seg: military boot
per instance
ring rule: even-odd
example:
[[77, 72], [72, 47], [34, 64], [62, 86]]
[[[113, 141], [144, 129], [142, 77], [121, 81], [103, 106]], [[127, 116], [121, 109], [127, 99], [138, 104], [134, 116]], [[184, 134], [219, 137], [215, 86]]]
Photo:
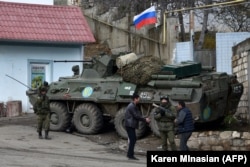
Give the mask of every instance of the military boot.
[[43, 139], [42, 132], [38, 132], [38, 137], [39, 139]]
[[45, 131], [45, 139], [50, 140], [51, 139], [48, 135], [48, 131]]

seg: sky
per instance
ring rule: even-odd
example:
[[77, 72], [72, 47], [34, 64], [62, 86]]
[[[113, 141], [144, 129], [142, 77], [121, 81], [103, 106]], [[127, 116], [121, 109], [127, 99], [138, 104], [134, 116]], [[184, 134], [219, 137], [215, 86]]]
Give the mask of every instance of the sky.
[[24, 3], [39, 4], [49, 5], [53, 5], [54, 4], [54, 0], [0, 0], [6, 2], [11, 2]]

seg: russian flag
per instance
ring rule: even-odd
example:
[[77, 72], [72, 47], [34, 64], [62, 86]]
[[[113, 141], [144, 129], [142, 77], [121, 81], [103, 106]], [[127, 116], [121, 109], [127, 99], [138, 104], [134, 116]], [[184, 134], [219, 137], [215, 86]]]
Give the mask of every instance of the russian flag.
[[133, 21], [136, 27], [136, 29], [139, 29], [145, 25], [149, 24], [153, 24], [157, 22], [155, 7], [156, 6], [152, 6], [141, 13], [135, 16], [134, 15]]

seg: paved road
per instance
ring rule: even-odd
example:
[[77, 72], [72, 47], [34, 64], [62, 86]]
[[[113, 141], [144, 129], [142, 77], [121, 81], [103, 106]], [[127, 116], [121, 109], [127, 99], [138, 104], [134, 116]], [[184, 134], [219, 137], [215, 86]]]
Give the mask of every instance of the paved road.
[[42, 140], [38, 139], [35, 127], [30, 125], [25, 125], [25, 120], [23, 120], [23, 124], [19, 122], [20, 123], [14, 124], [9, 124], [7, 120], [2, 121], [0, 118], [0, 158], [1, 156], [0, 165], [2, 167], [107, 167], [146, 167], [146, 156], [136, 156], [141, 159], [138, 161], [127, 160], [124, 153], [115, 153], [106, 147], [102, 145], [98, 145], [95, 143], [90, 141], [84, 137], [77, 136], [69, 134], [62, 132], [51, 132], [50, 135], [52, 138], [52, 140]]

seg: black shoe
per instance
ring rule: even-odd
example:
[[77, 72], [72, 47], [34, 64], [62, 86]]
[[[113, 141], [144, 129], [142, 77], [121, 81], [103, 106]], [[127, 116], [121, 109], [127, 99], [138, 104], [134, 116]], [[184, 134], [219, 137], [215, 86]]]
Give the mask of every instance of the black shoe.
[[47, 140], [51, 140], [52, 139], [48, 136], [45, 136], [46, 141]]
[[42, 132], [38, 132], [38, 137], [39, 139], [43, 139]]
[[128, 160], [140, 160], [138, 158], [134, 157], [128, 157]]
[[50, 140], [51, 139], [48, 135], [48, 131], [45, 131], [45, 138], [46, 140]]

